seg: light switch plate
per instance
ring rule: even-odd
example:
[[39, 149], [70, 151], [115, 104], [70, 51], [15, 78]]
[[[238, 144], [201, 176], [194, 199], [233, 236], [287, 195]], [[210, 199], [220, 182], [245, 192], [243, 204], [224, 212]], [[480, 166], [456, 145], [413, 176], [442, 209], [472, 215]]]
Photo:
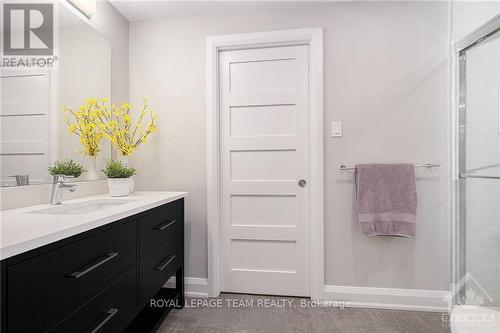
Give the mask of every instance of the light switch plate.
[[332, 121], [332, 137], [339, 138], [337, 137], [342, 137], [342, 122], [340, 121]]

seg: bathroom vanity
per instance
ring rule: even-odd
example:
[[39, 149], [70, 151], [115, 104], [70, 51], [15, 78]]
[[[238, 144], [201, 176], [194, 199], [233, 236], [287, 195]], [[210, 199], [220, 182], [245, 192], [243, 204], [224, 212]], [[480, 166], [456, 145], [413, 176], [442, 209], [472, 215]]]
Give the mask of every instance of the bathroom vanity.
[[[123, 332], [147, 332], [153, 330], [172, 307], [182, 307], [184, 303], [183, 271], [184, 261], [184, 192], [137, 192], [123, 199], [114, 199], [104, 196], [75, 200], [56, 206], [45, 205], [15, 209], [1, 212], [1, 332]], [[164, 288], [165, 284], [171, 277], [175, 277], [175, 288]], [[156, 303], [157, 298], [169, 301]], [[161, 303], [161, 307], [153, 306]]]

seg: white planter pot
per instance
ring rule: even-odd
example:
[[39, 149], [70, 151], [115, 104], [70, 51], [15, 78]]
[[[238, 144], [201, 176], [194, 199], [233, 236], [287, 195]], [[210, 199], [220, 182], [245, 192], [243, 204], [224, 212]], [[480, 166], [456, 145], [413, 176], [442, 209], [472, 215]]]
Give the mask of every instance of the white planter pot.
[[109, 194], [114, 197], [125, 196], [126, 196], [130, 194], [131, 180], [130, 178], [108, 178], [108, 182]]
[[[119, 156], [119, 161], [123, 164], [128, 167], [131, 167], [131, 157], [129, 156], [125, 156], [118, 152]], [[130, 182], [130, 192], [133, 192], [135, 187], [135, 183], [133, 177], [134, 176], [130, 177], [131, 181]]]

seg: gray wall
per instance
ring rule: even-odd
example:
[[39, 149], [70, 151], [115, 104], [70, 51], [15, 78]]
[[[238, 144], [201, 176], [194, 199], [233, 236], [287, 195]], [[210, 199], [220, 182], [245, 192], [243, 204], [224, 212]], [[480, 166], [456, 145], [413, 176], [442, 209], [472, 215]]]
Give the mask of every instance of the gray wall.
[[[190, 194], [186, 201], [187, 277], [207, 277], [206, 230], [206, 129], [205, 42], [207, 36], [236, 33], [314, 27], [325, 27], [325, 137], [325, 259], [326, 283], [334, 285], [448, 290], [449, 286], [448, 193], [448, 129], [449, 75], [448, 70], [449, 8], [447, 2], [340, 2], [307, 9], [179, 18], [130, 23], [130, 98], [135, 103], [146, 97], [159, 116], [159, 130], [155, 138], [138, 152], [132, 162], [139, 172], [135, 181], [139, 189], [154, 189], [188, 190]], [[351, 165], [360, 162], [442, 162], [443, 167], [431, 171], [417, 170], [419, 203], [416, 239], [370, 238], [360, 235], [354, 211], [354, 186], [352, 172], [338, 172], [338, 165], [345, 163]], [[345, 136], [337, 140], [329, 137], [331, 120], [343, 120]]]
[[97, 13], [90, 19], [90, 24], [106, 38], [110, 41], [112, 48], [112, 98], [114, 103], [127, 102], [129, 98], [129, 88], [128, 84], [129, 76], [129, 22], [107, 1], [97, 1]]

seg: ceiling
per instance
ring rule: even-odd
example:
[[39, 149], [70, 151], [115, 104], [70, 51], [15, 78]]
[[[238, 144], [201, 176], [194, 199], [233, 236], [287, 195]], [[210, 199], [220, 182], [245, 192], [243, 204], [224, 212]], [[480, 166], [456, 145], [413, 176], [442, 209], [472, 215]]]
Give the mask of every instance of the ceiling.
[[126, 19], [132, 22], [152, 19], [182, 17], [204, 15], [233, 13], [255, 11], [302, 8], [320, 4], [324, 4], [329, 1], [293, 1], [287, 0], [265, 1], [184, 1], [157, 0], [155, 1], [134, 0], [109, 0]]

